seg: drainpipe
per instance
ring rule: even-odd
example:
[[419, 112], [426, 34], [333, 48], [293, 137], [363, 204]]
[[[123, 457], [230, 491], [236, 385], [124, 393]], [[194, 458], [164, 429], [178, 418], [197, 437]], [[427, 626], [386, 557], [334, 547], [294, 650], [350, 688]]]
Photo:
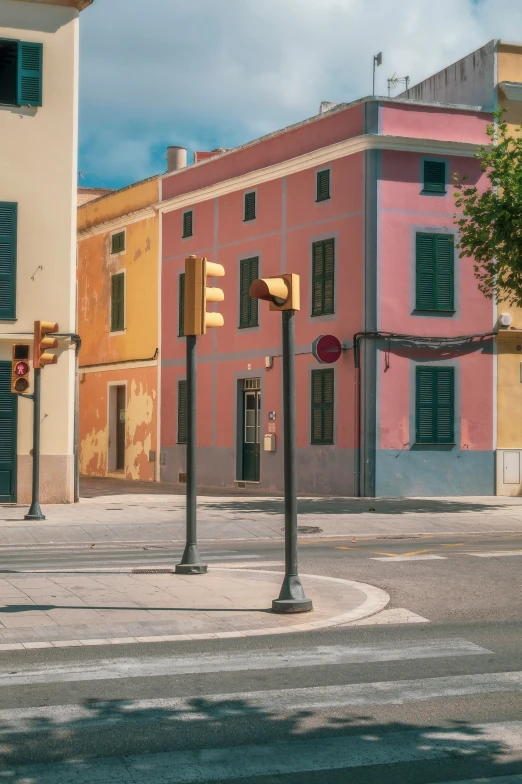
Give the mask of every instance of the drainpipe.
[[63, 333], [55, 335], [56, 337], [69, 338], [75, 346], [75, 369], [74, 410], [73, 445], [74, 477], [74, 503], [79, 503], [79, 409], [79, 353], [81, 346], [81, 340], [80, 336], [74, 333]]

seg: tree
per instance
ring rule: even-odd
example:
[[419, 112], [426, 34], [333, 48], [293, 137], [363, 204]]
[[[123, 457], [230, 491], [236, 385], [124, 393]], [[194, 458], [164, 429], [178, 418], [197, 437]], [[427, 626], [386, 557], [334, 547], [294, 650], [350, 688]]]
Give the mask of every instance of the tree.
[[488, 297], [522, 307], [522, 125], [518, 130], [521, 135], [509, 135], [507, 125], [503, 117], [505, 110], [498, 109], [494, 112], [495, 122], [487, 127], [487, 133], [491, 140], [491, 144], [481, 146], [475, 155], [490, 183], [485, 190], [465, 184], [467, 176], [460, 178], [458, 173], [452, 176], [456, 184], [455, 203], [460, 212], [454, 216], [455, 223], [459, 228], [460, 236], [459, 243], [460, 257], [474, 258], [474, 269], [480, 291]]

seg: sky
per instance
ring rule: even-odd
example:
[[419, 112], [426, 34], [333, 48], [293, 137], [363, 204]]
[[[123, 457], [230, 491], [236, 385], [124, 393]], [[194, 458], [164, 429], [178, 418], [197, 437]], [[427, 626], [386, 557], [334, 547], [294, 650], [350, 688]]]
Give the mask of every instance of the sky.
[[383, 51], [383, 64], [377, 69], [376, 94], [387, 95], [387, 77], [408, 75], [413, 85], [496, 37], [522, 42], [522, 0], [189, 0], [96, 0], [80, 15], [80, 185], [118, 188], [166, 170], [166, 146], [175, 145], [187, 146], [191, 162], [193, 151], [236, 146], [318, 113], [321, 101], [348, 102], [371, 94], [373, 55]]

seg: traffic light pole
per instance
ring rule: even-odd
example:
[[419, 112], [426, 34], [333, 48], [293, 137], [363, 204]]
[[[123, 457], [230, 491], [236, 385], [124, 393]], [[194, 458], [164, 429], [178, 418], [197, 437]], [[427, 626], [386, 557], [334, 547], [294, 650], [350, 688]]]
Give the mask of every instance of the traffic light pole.
[[295, 310], [282, 311], [282, 353], [283, 375], [284, 453], [285, 533], [285, 574], [279, 597], [272, 602], [272, 611], [278, 613], [290, 613], [307, 612], [313, 609], [312, 601], [305, 596], [298, 572], [297, 541], [297, 492], [295, 379]]
[[29, 520], [44, 520], [46, 519], [41, 510], [39, 500], [40, 457], [40, 410], [41, 388], [41, 368], [34, 368], [34, 392], [32, 398], [34, 406], [33, 413], [33, 463], [32, 486], [32, 500], [29, 512], [25, 515], [24, 519]]
[[196, 494], [196, 358], [196, 343], [197, 339], [195, 335], [186, 335], [187, 422], [186, 433], [186, 468], [187, 478], [186, 501], [186, 546], [180, 563], [175, 566], [175, 574], [202, 574], [207, 572], [208, 567], [202, 560], [197, 544], [197, 517]]

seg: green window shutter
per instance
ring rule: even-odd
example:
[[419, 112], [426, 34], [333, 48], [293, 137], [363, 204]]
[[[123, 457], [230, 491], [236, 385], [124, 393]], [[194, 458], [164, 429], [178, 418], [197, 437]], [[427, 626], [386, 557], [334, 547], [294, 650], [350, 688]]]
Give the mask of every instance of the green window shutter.
[[311, 444], [334, 444], [334, 369], [326, 370], [313, 370], [311, 376]]
[[452, 311], [454, 307], [454, 235], [417, 233], [416, 238], [416, 310], [427, 310]]
[[193, 236], [193, 211], [188, 211], [183, 213], [183, 233], [182, 237], [184, 238], [188, 237]]
[[0, 202], [0, 319], [10, 319], [16, 317], [16, 275], [17, 253], [17, 203]]
[[446, 165], [444, 162], [432, 161], [424, 161], [424, 191], [439, 193], [446, 193]]
[[259, 277], [259, 260], [257, 256], [252, 258], [240, 260], [240, 311], [239, 328], [245, 328], [258, 326], [258, 300], [255, 298], [251, 298], [249, 292], [251, 283]]
[[256, 192], [246, 193], [244, 199], [244, 221], [254, 220], [256, 216]]
[[112, 276], [111, 282], [112, 286], [111, 309], [111, 332], [123, 331], [125, 327], [124, 322], [124, 296], [125, 278], [124, 273], [119, 273]]
[[125, 232], [123, 231], [112, 235], [111, 238], [111, 254], [115, 254], [121, 252], [125, 250]]
[[187, 384], [186, 380], [178, 381], [178, 432], [177, 443], [182, 444], [186, 444], [187, 430]]
[[441, 444], [454, 442], [454, 368], [417, 367], [416, 372], [416, 442]]
[[437, 234], [435, 243], [436, 253], [436, 299], [437, 309], [443, 311], [452, 311], [454, 308], [454, 239], [453, 235], [445, 235]]
[[17, 97], [17, 105], [38, 106], [42, 106], [42, 75], [43, 45], [39, 43], [18, 42], [18, 49]]
[[321, 201], [330, 199], [330, 171], [328, 168], [327, 170], [321, 171], [317, 173], [317, 180], [316, 201]]
[[312, 316], [320, 316], [334, 313], [334, 290], [335, 268], [335, 246], [334, 239], [327, 240], [313, 243], [312, 252]]
[[185, 273], [181, 273], [179, 277], [179, 287], [178, 310], [178, 336], [184, 336], [184, 300], [185, 278]]

